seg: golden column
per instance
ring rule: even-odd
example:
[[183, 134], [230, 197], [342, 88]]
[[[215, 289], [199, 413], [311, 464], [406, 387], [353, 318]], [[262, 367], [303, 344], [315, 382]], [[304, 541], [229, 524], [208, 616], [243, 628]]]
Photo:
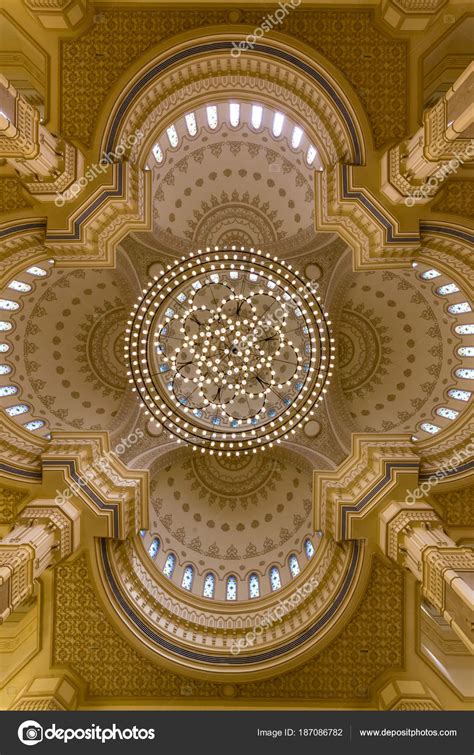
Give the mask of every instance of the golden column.
[[4, 621], [21, 603], [33, 593], [35, 581], [48, 568], [71, 555], [78, 548], [80, 536], [80, 515], [75, 506], [69, 502], [58, 505], [52, 499], [35, 500], [23, 510], [13, 529], [0, 542], [0, 624]]

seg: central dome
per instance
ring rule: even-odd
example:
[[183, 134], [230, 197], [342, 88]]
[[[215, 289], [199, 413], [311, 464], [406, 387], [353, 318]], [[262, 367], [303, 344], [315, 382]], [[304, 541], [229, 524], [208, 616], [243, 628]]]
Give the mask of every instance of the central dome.
[[329, 330], [330, 324], [311, 283], [283, 262], [257, 251], [234, 248], [196, 253], [178, 261], [144, 290], [132, 314], [127, 331], [126, 356], [130, 366], [130, 377], [147, 411], [175, 437], [211, 453], [234, 455], [246, 454], [281, 440], [312, 416], [315, 403], [322, 398], [330, 377], [335, 348]]

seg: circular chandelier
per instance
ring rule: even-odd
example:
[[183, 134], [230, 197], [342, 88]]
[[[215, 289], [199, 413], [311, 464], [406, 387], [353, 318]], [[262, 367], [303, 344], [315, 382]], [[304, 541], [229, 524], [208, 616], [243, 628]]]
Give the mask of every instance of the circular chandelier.
[[332, 373], [335, 349], [328, 318], [310, 282], [306, 281], [289, 265], [260, 251], [225, 248], [194, 252], [176, 261], [159, 277], [155, 277], [143, 291], [130, 316], [126, 333], [125, 357], [129, 365], [129, 381], [137, 392], [147, 415], [151, 415], [179, 442], [187, 442], [196, 449], [226, 456], [252, 453], [286, 439], [313, 416], [316, 403], [322, 400]]

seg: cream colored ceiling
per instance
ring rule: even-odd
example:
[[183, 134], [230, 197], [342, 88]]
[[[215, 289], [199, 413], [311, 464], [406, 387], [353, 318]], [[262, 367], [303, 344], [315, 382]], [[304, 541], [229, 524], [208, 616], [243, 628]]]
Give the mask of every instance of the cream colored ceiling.
[[[158, 243], [159, 248], [179, 251], [192, 250], [199, 246], [228, 245], [273, 247], [280, 245], [287, 250], [296, 250], [309, 242], [315, 243], [317, 235], [314, 229], [314, 169], [307, 166], [304, 157], [306, 150], [292, 150], [289, 142], [293, 125], [288, 123], [280, 139], [272, 137], [270, 122], [256, 133], [243, 121], [238, 128], [232, 128], [224, 121], [220, 121], [214, 132], [202, 126], [194, 138], [181, 134], [177, 150], [167, 150], [163, 164], [157, 165], [152, 157], [148, 162], [153, 166], [153, 234], [142, 235], [150, 242]], [[196, 115], [202, 124], [203, 116], [200, 110]], [[168, 138], [164, 135], [160, 139], [161, 145]], [[307, 138], [303, 137], [303, 143], [307, 145]]]
[[272, 564], [277, 564], [285, 575], [289, 553], [297, 553], [301, 566], [307, 561], [303, 551], [304, 537], [311, 533], [312, 489], [312, 467], [304, 458], [280, 449], [245, 457], [227, 459], [193, 452], [187, 449], [160, 457], [151, 467], [150, 536], [157, 535], [162, 543], [162, 552], [157, 562], [161, 566], [167, 552], [175, 552], [180, 566], [190, 561], [200, 574], [210, 569], [220, 577], [231, 572], [244, 579], [252, 570], [263, 576]]
[[345, 290], [338, 333], [339, 378], [350, 413], [357, 429], [364, 432], [391, 431], [414, 432], [419, 419], [431, 418], [432, 409], [443, 400], [444, 391], [452, 385], [453, 347], [452, 319], [444, 311], [442, 300], [433, 296], [430, 286], [419, 281], [412, 269], [404, 272], [375, 271], [351, 275], [352, 279]]
[[126, 373], [123, 361], [123, 334], [130, 303], [130, 291], [123, 290], [118, 273], [111, 270], [80, 270], [68, 271], [54, 269], [48, 279], [39, 285], [36, 295], [25, 304], [22, 314], [17, 317], [17, 326], [13, 337], [16, 344], [11, 358], [16, 366], [15, 377], [21, 387], [20, 399], [32, 405], [34, 415], [47, 420], [50, 429], [75, 430], [96, 430], [108, 428], [118, 414], [126, 383]]

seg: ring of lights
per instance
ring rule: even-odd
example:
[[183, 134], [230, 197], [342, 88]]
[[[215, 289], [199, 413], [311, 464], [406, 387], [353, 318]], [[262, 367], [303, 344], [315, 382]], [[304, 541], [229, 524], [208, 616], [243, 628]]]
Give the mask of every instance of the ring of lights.
[[314, 415], [315, 404], [323, 398], [332, 372], [335, 348], [328, 318], [309, 283], [288, 265], [259, 251], [234, 248], [194, 253], [169, 266], [162, 276], [151, 281], [136, 304], [128, 324], [125, 353], [130, 369], [128, 375], [148, 415], [152, 415], [177, 440], [216, 454], [245, 454], [280, 442], [296, 432], [296, 427]]

